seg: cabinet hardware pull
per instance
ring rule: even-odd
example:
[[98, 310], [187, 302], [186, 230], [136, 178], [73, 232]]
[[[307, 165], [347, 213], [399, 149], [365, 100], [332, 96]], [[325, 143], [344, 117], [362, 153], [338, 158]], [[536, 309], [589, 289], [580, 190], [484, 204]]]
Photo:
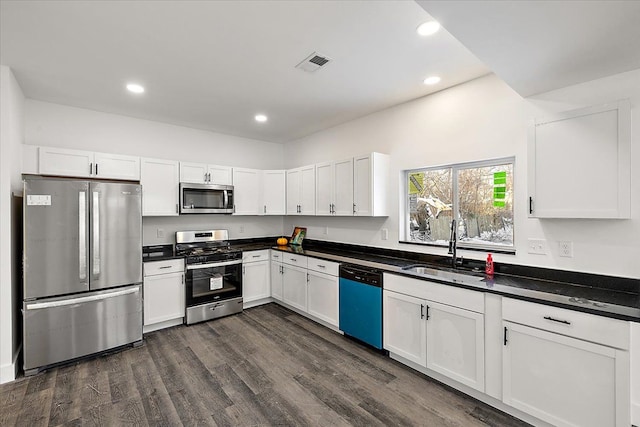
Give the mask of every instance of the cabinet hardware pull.
[[424, 306], [422, 303], [420, 306], [421, 319], [425, 318], [424, 317]]
[[96, 163], [95, 168], [95, 173], [97, 177], [98, 174], [98, 163]]
[[171, 268], [170, 264], [169, 266], [162, 266], [158, 268], [160, 269], [164, 269]]
[[246, 268], [244, 265], [242, 271], [244, 276], [245, 273], [246, 275]]
[[506, 346], [508, 341], [507, 336], [507, 328], [505, 325], [504, 330], [504, 334], [503, 345], [505, 345]]
[[327, 266], [323, 265], [318, 264], [317, 266], [320, 268], [327, 268], [325, 267]]
[[529, 197], [529, 214], [532, 214], [533, 212], [533, 202], [532, 197]]
[[564, 320], [556, 319], [549, 316], [545, 316], [544, 319], [551, 321], [565, 324], [570, 325], [571, 323], [571, 322]]
[[268, 212], [267, 211], [267, 208], [265, 204], [264, 206], [264, 213]]
[[355, 215], [357, 211], [356, 209], [356, 205], [354, 202], [353, 207], [353, 212]]
[[179, 204], [176, 204], [176, 213], [179, 213]]
[[93, 164], [91, 161], [90, 166], [90, 175], [94, 174], [93, 173]]
[[209, 174], [205, 173], [204, 176], [204, 182], [207, 182], [207, 175]]
[[184, 273], [181, 277], [181, 284], [184, 284]]
[[430, 315], [429, 312], [430, 308], [427, 304], [426, 306], [426, 320], [429, 320], [430, 319]]

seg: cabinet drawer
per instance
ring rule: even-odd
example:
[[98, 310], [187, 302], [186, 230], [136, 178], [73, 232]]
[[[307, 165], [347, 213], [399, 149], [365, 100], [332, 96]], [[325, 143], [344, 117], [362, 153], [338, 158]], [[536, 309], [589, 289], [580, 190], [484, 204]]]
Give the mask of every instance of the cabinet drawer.
[[283, 262], [287, 264], [293, 265], [304, 268], [307, 268], [307, 257], [302, 255], [297, 255], [288, 253], [284, 253], [284, 257]]
[[433, 282], [385, 273], [383, 283], [384, 289], [390, 290], [404, 294], [476, 312], [480, 313], [484, 313], [484, 292], [470, 290]]
[[628, 322], [541, 304], [506, 298], [502, 299], [502, 309], [503, 319], [513, 322], [569, 336], [626, 350], [629, 346], [629, 326]]
[[243, 252], [243, 263], [247, 263], [270, 260], [269, 259], [269, 251], [268, 249], [266, 250], [259, 250], [253, 251]]
[[279, 262], [283, 262], [284, 258], [284, 252], [276, 250], [270, 250], [271, 256], [271, 260], [274, 261]]
[[148, 262], [144, 263], [144, 275], [145, 277], [162, 274], [173, 273], [180, 273], [184, 272], [184, 259], [175, 259], [171, 260]]
[[307, 269], [314, 271], [324, 273], [334, 276], [338, 276], [339, 272], [339, 263], [323, 260], [315, 258], [309, 257], [307, 261]]

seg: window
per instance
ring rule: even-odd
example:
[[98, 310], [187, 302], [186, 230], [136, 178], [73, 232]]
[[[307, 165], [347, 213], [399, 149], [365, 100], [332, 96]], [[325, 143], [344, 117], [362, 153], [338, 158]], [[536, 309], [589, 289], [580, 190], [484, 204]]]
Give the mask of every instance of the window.
[[418, 169], [405, 171], [405, 177], [407, 201], [405, 221], [406, 221], [406, 242], [446, 246], [451, 237], [451, 222], [455, 217], [458, 247], [472, 249], [487, 249], [514, 252], [513, 205], [513, 180], [514, 158], [502, 159]]

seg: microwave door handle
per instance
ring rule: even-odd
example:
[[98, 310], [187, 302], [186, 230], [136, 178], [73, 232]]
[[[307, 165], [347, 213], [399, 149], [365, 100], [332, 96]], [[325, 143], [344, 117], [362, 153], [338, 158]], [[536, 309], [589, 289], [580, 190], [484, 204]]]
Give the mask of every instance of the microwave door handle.
[[229, 202], [228, 191], [230, 190], [223, 190], [224, 196], [224, 204], [223, 208], [226, 209], [228, 208]]

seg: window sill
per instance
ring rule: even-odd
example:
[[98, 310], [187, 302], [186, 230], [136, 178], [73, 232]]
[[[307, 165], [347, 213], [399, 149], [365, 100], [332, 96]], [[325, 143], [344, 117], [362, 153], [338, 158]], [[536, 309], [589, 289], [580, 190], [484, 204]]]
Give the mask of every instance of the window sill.
[[[463, 250], [483, 252], [488, 252], [500, 254], [512, 255], [516, 255], [516, 249], [512, 247], [505, 247], [483, 246], [469, 246], [459, 242], [457, 245], [457, 250]], [[434, 243], [406, 241], [399, 241], [398, 243], [402, 244], [422, 246], [444, 248], [448, 248], [448, 246]]]

